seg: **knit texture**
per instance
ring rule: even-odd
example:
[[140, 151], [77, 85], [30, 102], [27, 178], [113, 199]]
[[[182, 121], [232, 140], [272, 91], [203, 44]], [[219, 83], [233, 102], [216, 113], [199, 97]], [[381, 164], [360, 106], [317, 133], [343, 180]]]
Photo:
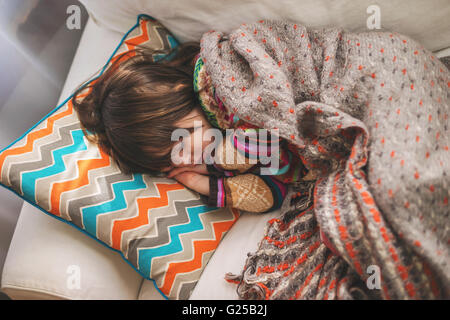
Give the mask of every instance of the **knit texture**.
[[[449, 143], [448, 125], [450, 77], [448, 69], [428, 51], [407, 36], [386, 32], [349, 33], [339, 29], [313, 30], [292, 22], [276, 20], [263, 20], [242, 25], [228, 35], [212, 30], [202, 36], [200, 53], [221, 101], [240, 118], [262, 128], [279, 130], [281, 137], [298, 146], [298, 154], [307, 168], [318, 173], [318, 180], [291, 185], [279, 219], [268, 223], [266, 234], [255, 253], [250, 254], [242, 274], [226, 276], [228, 280], [237, 282], [239, 297], [249, 299], [287, 299], [350, 298], [361, 297], [391, 299], [417, 299], [448, 298], [450, 289], [449, 210]], [[377, 266], [381, 273], [381, 289], [369, 290], [365, 284], [371, 274], [371, 266]], [[322, 238], [335, 249], [336, 255], [324, 244]]]

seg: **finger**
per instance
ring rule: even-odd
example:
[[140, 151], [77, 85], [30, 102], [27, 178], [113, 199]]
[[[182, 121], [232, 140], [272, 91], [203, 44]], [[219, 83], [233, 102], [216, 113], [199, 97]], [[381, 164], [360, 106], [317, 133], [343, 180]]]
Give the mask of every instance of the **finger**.
[[190, 168], [184, 167], [180, 167], [178, 168], [172, 169], [167, 176], [168, 178], [172, 178], [173, 176], [188, 170]]
[[192, 172], [182, 172], [173, 176], [173, 178], [177, 180], [177, 181], [190, 188], [195, 184], [194, 177], [199, 174]]
[[197, 165], [197, 166], [195, 171], [202, 174], [209, 174], [208, 170], [207, 169], [206, 164], [201, 164]]
[[193, 172], [184, 172], [179, 174], [174, 177], [177, 181], [189, 188], [200, 193], [205, 195], [209, 195], [209, 177]]

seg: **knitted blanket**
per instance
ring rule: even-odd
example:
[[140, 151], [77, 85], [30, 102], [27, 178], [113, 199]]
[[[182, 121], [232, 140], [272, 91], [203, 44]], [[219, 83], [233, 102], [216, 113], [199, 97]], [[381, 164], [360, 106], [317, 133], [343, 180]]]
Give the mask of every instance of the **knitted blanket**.
[[248, 24], [243, 24], [228, 35], [212, 30], [201, 37], [201, 55], [219, 97], [227, 108], [254, 125], [269, 129], [278, 129], [281, 136], [297, 146], [297, 152], [308, 170], [313, 171], [316, 179], [290, 186], [279, 218], [268, 222], [266, 233], [257, 251], [249, 255], [241, 275], [226, 275], [227, 280], [238, 283], [238, 295], [245, 299], [347, 299], [362, 298], [385, 299], [421, 299], [448, 298], [450, 290], [449, 209], [449, 148], [448, 118], [450, 99], [450, 83], [449, 70], [427, 50], [408, 37], [396, 33], [382, 32], [350, 33], [337, 29], [313, 30], [289, 21], [262, 20]]

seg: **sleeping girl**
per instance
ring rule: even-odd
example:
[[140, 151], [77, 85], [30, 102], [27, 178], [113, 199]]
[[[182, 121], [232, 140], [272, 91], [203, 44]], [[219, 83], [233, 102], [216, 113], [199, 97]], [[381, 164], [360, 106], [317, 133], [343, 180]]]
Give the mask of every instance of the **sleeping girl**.
[[[207, 197], [208, 206], [231, 207], [251, 212], [267, 212], [280, 208], [287, 192], [287, 185], [306, 178], [307, 170], [286, 140], [268, 132], [263, 133], [259, 128], [242, 120], [218, 98], [199, 53], [200, 45], [195, 42], [186, 42], [168, 52], [148, 49], [136, 49], [133, 56], [125, 60], [118, 59], [92, 84], [90, 93], [80, 101], [73, 101], [83, 129], [90, 131], [94, 135], [86, 135], [89, 140], [98, 144], [113, 158], [124, 173], [136, 172], [154, 174], [163, 173], [195, 191]], [[224, 138], [215, 141], [216, 145], [207, 161], [207, 147], [212, 143], [199, 134], [211, 129], [220, 130]], [[268, 147], [263, 151], [273, 159], [277, 159], [276, 170], [262, 170], [275, 163], [261, 163], [261, 144]], [[178, 129], [185, 129], [188, 134], [173, 142], [173, 132]], [[156, 59], [157, 53], [167, 53], [164, 59]], [[235, 129], [231, 135], [224, 134], [231, 129]], [[74, 96], [78, 95], [84, 87], [80, 87]], [[306, 179], [312, 179], [310, 172]]]

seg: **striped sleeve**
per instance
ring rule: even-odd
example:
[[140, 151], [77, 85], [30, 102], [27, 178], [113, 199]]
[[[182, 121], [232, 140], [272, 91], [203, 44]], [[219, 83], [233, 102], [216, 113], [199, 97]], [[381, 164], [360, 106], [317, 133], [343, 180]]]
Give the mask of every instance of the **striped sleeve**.
[[222, 177], [214, 175], [210, 175], [209, 178], [209, 185], [210, 191], [208, 199], [208, 206], [213, 207], [225, 207], [226, 205], [226, 196], [224, 188], [224, 177]]
[[210, 184], [210, 194], [208, 200], [208, 206], [225, 207], [230, 207], [251, 212], [257, 212], [266, 213], [280, 208], [287, 193], [287, 186], [283, 183], [269, 176], [261, 176], [249, 173], [228, 177], [222, 177], [211, 175], [209, 180]]

